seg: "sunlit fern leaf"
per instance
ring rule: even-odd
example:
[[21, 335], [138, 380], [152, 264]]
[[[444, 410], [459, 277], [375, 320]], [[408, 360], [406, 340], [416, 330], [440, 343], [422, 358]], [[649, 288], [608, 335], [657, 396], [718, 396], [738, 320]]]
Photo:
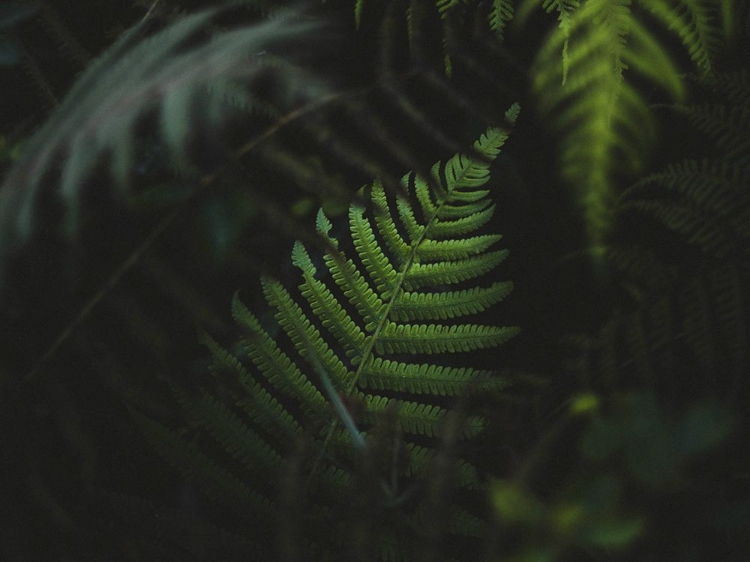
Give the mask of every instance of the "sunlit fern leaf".
[[[105, 166], [111, 175], [114, 197], [127, 204], [131, 197], [130, 186], [136, 159], [139, 129], [147, 118], [157, 115], [160, 142], [166, 147], [167, 155], [178, 168], [196, 170], [190, 145], [199, 127], [202, 133], [211, 133], [223, 125], [235, 109], [227, 101], [246, 106], [253, 101], [248, 96], [239, 101], [232, 97], [273, 63], [274, 55], [261, 53], [283, 43], [286, 48], [314, 32], [319, 26], [310, 20], [295, 17], [273, 19], [259, 24], [242, 26], [212, 35], [208, 28], [214, 18], [225, 10], [217, 7], [183, 18], [145, 39], [147, 23], [142, 22], [124, 33], [120, 39], [86, 70], [54, 114], [29, 142], [21, 158], [10, 171], [0, 191], [0, 259], [4, 259], [12, 247], [26, 242], [33, 231], [42, 189], [51, 184], [55, 198], [64, 204], [63, 229], [68, 236], [77, 235], [82, 219], [82, 200], [87, 183], [98, 169]], [[297, 77], [282, 64], [276, 64], [273, 69], [298, 98], [314, 99], [324, 91], [321, 81], [311, 76]]]
[[[575, 6], [571, 2], [544, 2], [545, 9], [560, 11], [560, 24], [538, 52], [534, 75], [534, 88], [539, 96], [542, 113], [553, 117], [553, 124], [562, 132], [561, 173], [578, 191], [578, 197], [585, 213], [591, 245], [595, 248], [602, 243], [611, 224], [612, 206], [615, 194], [615, 178], [631, 175], [641, 169], [644, 153], [655, 137], [654, 122], [645, 97], [629, 78], [628, 70], [642, 75], [679, 101], [685, 96], [685, 84], [679, 70], [670, 57], [667, 46], [649, 27], [643, 14], [635, 10], [629, 1], [588, 0]], [[682, 2], [677, 10], [670, 2], [660, 0], [642, 4], [660, 17], [659, 21], [680, 35], [685, 47], [701, 70], [708, 71], [718, 44], [719, 27], [709, 16], [710, 10], [704, 3]]]
[[[300, 241], [293, 246], [292, 261], [302, 276], [297, 291], [289, 290], [279, 279], [263, 278], [264, 297], [273, 308], [282, 333], [273, 339], [255, 315], [235, 297], [232, 313], [246, 334], [230, 353], [205, 334], [201, 336], [213, 356], [212, 372], [220, 380], [236, 380], [226, 399], [208, 390], [174, 389], [197, 440], [192, 443], [172, 429], [138, 414], [137, 420], [157, 447], [170, 452], [186, 475], [217, 493], [234, 489], [264, 513], [278, 516], [277, 505], [254, 491], [270, 489], [295, 443], [307, 443], [316, 455], [307, 467], [311, 509], [304, 517], [310, 528], [327, 528], [330, 536], [312, 533], [308, 538], [326, 550], [342, 538], [331, 531], [347, 524], [336, 516], [350, 496], [349, 483], [361, 480], [355, 469], [382, 443], [382, 420], [390, 420], [398, 443], [386, 442], [386, 460], [368, 460], [386, 464], [382, 482], [373, 483], [389, 509], [401, 509], [400, 491], [392, 487], [394, 478], [408, 483], [435, 476], [440, 440], [448, 430], [452, 440], [474, 438], [487, 422], [479, 415], [456, 416], [445, 398], [504, 389], [510, 382], [489, 370], [419, 361], [450, 353], [466, 360], [466, 352], [497, 346], [517, 333], [517, 329], [464, 322], [464, 317], [485, 311], [512, 291], [509, 281], [474, 286], [480, 276], [495, 267], [505, 253], [489, 250], [500, 238], [493, 235], [469, 235], [485, 226], [488, 195], [489, 167], [509, 134], [492, 127], [474, 145], [475, 155], [459, 155], [432, 168], [434, 190], [412, 172], [401, 179], [410, 198], [389, 197], [378, 182], [363, 190], [371, 204], [351, 204], [349, 216], [350, 239], [333, 238], [333, 223], [320, 211], [316, 229], [331, 242], [321, 264]], [[405, 513], [413, 528], [383, 528], [382, 537], [396, 530], [397, 544], [377, 547], [385, 552], [408, 552], [420, 532], [412, 513]], [[476, 490], [484, 486], [474, 465], [458, 459], [451, 470], [448, 484]], [[476, 537], [484, 524], [475, 516], [458, 509], [447, 528], [459, 536]], [[205, 439], [231, 459], [224, 468], [196, 446]], [[519, 112], [515, 105], [505, 116], [513, 123]], [[410, 499], [408, 512], [421, 504]], [[206, 482], [213, 473], [219, 482]], [[194, 452], [196, 466], [188, 466]], [[442, 209], [451, 206], [447, 219]]]

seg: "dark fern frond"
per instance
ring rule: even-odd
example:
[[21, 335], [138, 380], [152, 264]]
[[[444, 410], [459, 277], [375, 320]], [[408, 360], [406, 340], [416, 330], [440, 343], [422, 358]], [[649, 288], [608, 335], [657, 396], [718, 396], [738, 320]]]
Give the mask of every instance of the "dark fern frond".
[[750, 182], [750, 137], [747, 132], [750, 120], [745, 72], [735, 72], [708, 76], [700, 80], [718, 95], [718, 101], [713, 103], [678, 107], [674, 108], [715, 144], [721, 156], [697, 160], [690, 159], [671, 164], [637, 182], [622, 194], [617, 205], [618, 212], [638, 211], [652, 216], [669, 229], [681, 234], [688, 244], [698, 246], [704, 252], [718, 258], [744, 259], [750, 233], [750, 198], [747, 193]]
[[748, 159], [750, 152], [750, 134], [748, 130], [750, 123], [750, 106], [717, 104], [705, 104], [685, 107], [676, 107], [677, 111], [684, 113], [690, 122], [713, 139], [719, 148], [724, 150], [727, 159], [736, 161], [739, 165], [746, 166], [750, 163]]
[[[350, 242], [333, 236], [333, 223], [319, 211], [316, 228], [329, 242], [321, 267], [301, 242], [295, 243], [291, 258], [302, 274], [298, 291], [289, 290], [278, 280], [264, 277], [262, 290], [284, 335], [273, 338], [257, 317], [235, 297], [232, 314], [247, 334], [230, 353], [205, 334], [202, 339], [212, 353], [215, 376], [235, 378], [240, 384], [224, 399], [204, 390], [174, 389], [196, 439], [192, 442], [163, 424], [137, 415], [138, 422], [159, 450], [169, 451], [186, 475], [220, 501], [226, 493], [235, 493], [258, 513], [277, 514], [277, 504], [264, 494], [283, 470], [284, 458], [301, 442], [316, 456], [306, 462], [310, 511], [300, 515], [310, 529], [321, 529], [303, 537], [322, 551], [335, 551], [348, 523], [337, 515], [350, 496], [349, 486], [366, 481], [378, 492], [372, 498], [404, 520], [392, 529], [387, 525], [377, 532], [383, 538], [379, 551], [409, 553], [414, 543], [403, 536], [425, 536], [419, 525], [420, 494], [403, 506], [394, 480], [401, 479], [418, 489], [421, 478], [448, 478], [445, 484], [477, 489], [483, 486], [475, 467], [434, 447], [434, 439], [473, 439], [487, 423], [480, 415], [456, 415], [444, 398], [503, 389], [510, 383], [489, 370], [418, 362], [418, 357], [461, 353], [499, 345], [514, 335], [518, 329], [460, 322], [463, 317], [481, 312], [506, 297], [513, 285], [499, 281], [487, 287], [473, 287], [474, 280], [499, 263], [499, 253], [488, 250], [500, 237], [491, 235], [468, 236], [485, 225], [488, 194], [489, 165], [507, 138], [507, 132], [492, 127], [475, 143], [474, 151], [482, 157], [459, 155], [431, 169], [435, 188], [412, 172], [400, 180], [409, 197], [392, 200], [378, 181], [363, 191], [372, 204], [352, 203], [349, 214], [350, 240], [355, 252], [351, 259], [345, 254]], [[477, 516], [457, 508], [444, 527], [447, 532], [474, 538], [482, 533], [483, 524]], [[205, 441], [229, 458], [225, 467], [210, 459], [198, 446]], [[386, 456], [385, 467], [375, 451], [382, 447]], [[516, 106], [506, 114], [514, 122], [518, 111]], [[448, 463], [444, 472], [435, 468], [436, 463]], [[376, 472], [366, 478], [360, 470]], [[384, 431], [393, 436], [383, 442]]]
[[750, 70], [745, 68], [731, 72], [716, 72], [701, 78], [701, 83], [710, 89], [717, 93], [725, 96], [727, 101], [736, 106], [750, 107]]
[[[404, 10], [403, 17], [406, 22], [409, 46], [409, 55], [412, 60], [421, 63], [425, 63], [424, 51], [423, 36], [421, 28], [422, 22], [430, 12], [441, 20], [442, 26], [440, 37], [443, 48], [443, 69], [445, 76], [450, 77], [453, 71], [453, 33], [456, 20], [475, 13], [481, 14], [481, 18], [486, 21], [486, 28], [490, 30], [498, 41], [503, 42], [505, 28], [514, 16], [514, 0], [493, 0], [488, 7], [479, 0], [412, 0]], [[356, 27], [360, 29], [362, 22], [362, 14], [367, 12], [366, 7], [370, 5], [364, 0], [357, 0], [354, 8]], [[394, 18], [399, 17], [395, 13], [395, 3], [388, 2], [389, 15], [383, 18], [386, 29], [394, 24]], [[384, 37], [392, 39], [393, 35], [385, 32]]]
[[39, 16], [41, 23], [49, 33], [60, 46], [80, 67], [86, 66], [90, 61], [92, 57], [80, 44], [70, 31], [64, 24], [55, 10], [46, 1], [42, 6]]
[[[730, 72], [701, 77], [697, 80], [716, 94], [716, 100], [696, 106], [677, 106], [678, 114], [698, 128], [702, 159], [684, 159], [646, 176], [622, 193], [615, 208], [619, 219], [636, 220], [640, 230], [651, 237], [644, 242], [636, 231], [628, 234], [636, 241], [623, 248], [615, 246], [606, 251], [607, 259], [624, 274], [623, 284], [635, 298], [635, 310], [616, 316], [604, 326], [590, 348], [581, 352], [580, 371], [601, 372], [600, 383], [612, 388], [642, 384], [658, 389], [663, 396], [690, 393], [697, 397], [709, 394], [735, 401], [746, 395], [747, 352], [743, 342], [747, 336], [747, 268], [750, 239], [750, 169], [748, 165], [750, 145], [743, 143], [745, 119], [744, 72]], [[655, 220], [653, 224], [643, 221], [643, 215]], [[714, 147], [719, 155], [711, 154]]]
[[[670, 165], [663, 171], [646, 177], [624, 193], [618, 208], [623, 212], [637, 210], [653, 216], [669, 228], [686, 236], [687, 243], [699, 245], [704, 252], [724, 256], [730, 251], [741, 254], [750, 234], [750, 201], [746, 190], [750, 182], [750, 174], [733, 163], [723, 160], [686, 161]], [[658, 199], [654, 187], [666, 188], [668, 198]]]
[[595, 338], [579, 342], [580, 355], [573, 370], [586, 381], [584, 386], [610, 391], [645, 386], [663, 392], [664, 396], [722, 397], [741, 403], [747, 392], [748, 352], [746, 342], [749, 321], [747, 272], [727, 263], [706, 274], [679, 281], [660, 293], [656, 292], [633, 312], [616, 317], [606, 324]]

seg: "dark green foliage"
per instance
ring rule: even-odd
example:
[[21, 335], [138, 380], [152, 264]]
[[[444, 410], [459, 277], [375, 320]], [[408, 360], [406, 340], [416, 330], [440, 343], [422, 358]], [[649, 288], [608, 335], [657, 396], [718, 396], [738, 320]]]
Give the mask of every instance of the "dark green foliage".
[[750, 137], [747, 132], [750, 125], [750, 85], [746, 70], [718, 73], [702, 78], [699, 82], [714, 94], [715, 101], [673, 108], [715, 145], [716, 156], [685, 160], [669, 165], [663, 170], [645, 177], [622, 194], [618, 207], [620, 214], [635, 211], [651, 216], [683, 237], [687, 243], [705, 253], [719, 258], [742, 259], [746, 254], [750, 232], [747, 225], [750, 218], [750, 196], [747, 191], [750, 184]]
[[[188, 71], [177, 89], [134, 98], [134, 130], [108, 124], [87, 129], [104, 143], [89, 168], [70, 158], [75, 145], [39, 126], [57, 152], [43, 178], [28, 176], [30, 215], [19, 216], [4, 182], [5, 284], [0, 295], [6, 331], [0, 373], [0, 418], [9, 473], [0, 504], [0, 558], [10, 560], [419, 560], [526, 561], [735, 560], [747, 558], [750, 497], [747, 474], [748, 270], [747, 8], [744, 2], [701, 0], [643, 1], [327, 0], [284, 15], [284, 2], [251, 1], [227, 5], [208, 0], [137, 0], [137, 10], [82, 1], [43, 9], [3, 30], [20, 47], [20, 65], [3, 69], [0, 164], [12, 179], [34, 159], [33, 126], [46, 118], [40, 103], [62, 106], [54, 119], [75, 139], [82, 133], [59, 115], [91, 117], [64, 94], [77, 74], [93, 83], [74, 89], [84, 106], [106, 105], [181, 61], [198, 62], [216, 46], [236, 62], [238, 39], [276, 28], [278, 38], [249, 51], [248, 76], [218, 66], [205, 83]], [[500, 113], [515, 98], [544, 119], [524, 121], [491, 170], [503, 196], [491, 205], [481, 187], [440, 208], [444, 222], [428, 222], [451, 179], [450, 165], [489, 164], [476, 152], [431, 172], [429, 164], [463, 149], [487, 127], [506, 129]], [[107, 68], [85, 70], [90, 52], [108, 59], [113, 40], [145, 16], [141, 35]], [[589, 211], [604, 211], [587, 233], [557, 180], [572, 174]], [[149, 71], [107, 90], [108, 73], [142, 69], [151, 54], [159, 60]], [[523, 336], [497, 351], [487, 347], [513, 332], [496, 328], [499, 320], [524, 326]], [[124, 183], [111, 155], [129, 145], [135, 150]], [[78, 177], [66, 204], [59, 197], [64, 169]], [[561, 143], [565, 167], [554, 166], [553, 131]], [[513, 285], [494, 276], [498, 263], [518, 287], [498, 311]], [[646, 175], [627, 190], [622, 184], [640, 169]], [[25, 241], [16, 229], [27, 218], [32, 228]], [[232, 308], [241, 339], [225, 305], [239, 286]], [[600, 270], [574, 259], [594, 254]], [[310, 211], [324, 205], [317, 226]]]

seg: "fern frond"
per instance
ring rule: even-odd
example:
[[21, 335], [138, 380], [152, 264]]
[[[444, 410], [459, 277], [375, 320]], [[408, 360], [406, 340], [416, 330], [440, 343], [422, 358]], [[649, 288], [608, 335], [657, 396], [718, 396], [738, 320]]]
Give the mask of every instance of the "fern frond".
[[456, 396], [474, 389], [478, 391], [504, 388], [508, 386], [508, 380], [494, 376], [491, 371], [479, 370], [463, 367], [449, 367], [426, 364], [412, 364], [376, 358], [367, 365], [360, 373], [360, 384], [363, 389], [386, 390], [411, 394], [426, 394]]
[[513, 286], [511, 282], [497, 282], [489, 287], [475, 287], [458, 291], [449, 291], [437, 293], [404, 292], [398, 303], [394, 304], [390, 310], [391, 318], [402, 321], [437, 320], [442, 320], [470, 314], [476, 314], [485, 310], [504, 299], [512, 290]]
[[746, 341], [748, 321], [748, 285], [745, 273], [730, 265], [723, 265], [704, 275], [680, 280], [665, 293], [647, 301], [634, 312], [614, 318], [603, 327], [588, 349], [582, 352], [592, 361], [600, 375], [595, 383], [610, 388], [628, 388], [637, 383], [674, 392], [677, 388], [683, 396], [690, 394], [704, 398], [709, 395], [720, 396], [738, 400], [743, 399], [732, 395], [740, 389], [747, 372], [748, 356]]
[[672, 107], [701, 132], [701, 139], [711, 138], [720, 152], [720, 156], [697, 161], [689, 159], [667, 165], [663, 170], [646, 176], [623, 193], [618, 202], [617, 211], [626, 212], [634, 210], [654, 217], [667, 228], [680, 234], [687, 243], [698, 247], [705, 253], [720, 258], [731, 257], [736, 260], [745, 254], [750, 233], [750, 198], [747, 193], [750, 182], [750, 137], [746, 131], [750, 123], [749, 89], [746, 72], [729, 72], [700, 77], [698, 81], [717, 94], [717, 100], [707, 103]]
[[275, 508], [274, 503], [219, 465], [210, 457], [201, 451], [196, 443], [188, 443], [174, 431], [164, 425], [137, 412], [131, 412], [135, 420], [141, 428], [144, 435], [167, 461], [181, 468], [187, 477], [193, 481], [209, 495], [224, 503], [230, 498], [241, 499], [244, 504], [259, 514], [263, 513], [270, 514]]
[[376, 344], [376, 350], [381, 354], [436, 354], [450, 352], [467, 352], [494, 347], [508, 340], [517, 334], [517, 329], [512, 328], [465, 325], [452, 326], [400, 324], [389, 322], [384, 326], [381, 335]]
[[251, 419], [266, 431], [273, 435], [281, 442], [289, 442], [301, 433], [302, 429], [296, 419], [287, 412], [276, 398], [272, 395], [246, 370], [244, 366], [234, 355], [223, 349], [211, 338], [204, 333], [201, 340], [211, 352], [214, 362], [212, 370], [216, 371], [228, 371], [229, 376], [236, 377], [245, 393], [237, 402], [238, 406], [244, 409]]
[[742, 69], [732, 72], [715, 72], [707, 76], [701, 77], [701, 82], [714, 91], [725, 96], [727, 102], [736, 106], [750, 107], [750, 71], [747, 69]]
[[[456, 438], [471, 439], [483, 430], [486, 422], [481, 416], [465, 415], [457, 427], [443, 397], [503, 389], [509, 382], [486, 369], [402, 361], [404, 355], [419, 357], [466, 353], [495, 347], [515, 335], [519, 329], [468, 323], [463, 317], [485, 311], [511, 293], [512, 283], [495, 281], [487, 286], [464, 286], [447, 292], [443, 286], [471, 281], [495, 267], [508, 252], [489, 249], [501, 239], [498, 235], [474, 233], [487, 223], [493, 207], [488, 200], [489, 167], [507, 137], [507, 132], [491, 128], [475, 143], [473, 155], [457, 155], [444, 165], [434, 165], [430, 183], [412, 172], [401, 179], [410, 195], [392, 202], [378, 182], [363, 192], [370, 194], [371, 205], [351, 204], [348, 217], [350, 241], [333, 237], [333, 223], [320, 211], [316, 230], [329, 241], [321, 268], [301, 241], [294, 244], [292, 261], [302, 275], [297, 291], [288, 290], [279, 280], [264, 278], [261, 285], [284, 336], [272, 338], [253, 313], [234, 296], [233, 315], [246, 332], [234, 354], [224, 350], [206, 334], [201, 337], [213, 355], [215, 376], [237, 377], [240, 389], [227, 398], [175, 388], [175, 392], [193, 430], [205, 436], [256, 479], [269, 481], [280, 469], [293, 439], [307, 438], [318, 455], [308, 470], [317, 516], [329, 520], [330, 503], [345, 497], [348, 482], [356, 477], [349, 469], [382, 446], [381, 425], [390, 419], [399, 444], [391, 454], [404, 459], [386, 468], [393, 478], [426, 478], [439, 451], [427, 441], [441, 438], [447, 427]], [[143, 427], [187, 463], [196, 449], [155, 421]], [[189, 467], [188, 474], [203, 481], [215, 472], [225, 488], [237, 485], [233, 477], [196, 452], [196, 466]], [[456, 462], [454, 484], [473, 489], [482, 487], [475, 467], [464, 461]], [[482, 524], [471, 514], [459, 514], [452, 528], [457, 534], [475, 534]], [[518, 115], [516, 106], [507, 112], [510, 122]]]
[[263, 438], [236, 415], [229, 407], [214, 396], [204, 391], [198, 396], [191, 396], [186, 392], [178, 388], [174, 388], [175, 395], [187, 416], [187, 421], [192, 425], [205, 428], [227, 452], [237, 460], [247, 469], [256, 474], [267, 477], [282, 468], [283, 459]]

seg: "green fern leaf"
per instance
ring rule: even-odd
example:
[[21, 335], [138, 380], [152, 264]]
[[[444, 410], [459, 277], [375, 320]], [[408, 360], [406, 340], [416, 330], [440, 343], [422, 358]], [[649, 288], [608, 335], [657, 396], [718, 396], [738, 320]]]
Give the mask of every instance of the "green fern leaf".
[[[234, 354], [226, 351], [204, 333], [202, 340], [211, 351], [215, 376], [235, 378], [239, 384], [227, 401], [201, 389], [198, 393], [174, 388], [193, 431], [206, 436], [233, 461], [227, 471], [169, 429], [154, 421], [142, 422], [145, 432], [188, 465], [185, 474], [208, 485], [228, 490], [239, 486], [238, 467], [252, 475], [247, 481], [271, 480], [281, 469], [292, 442], [307, 439], [318, 455], [307, 472], [316, 498], [325, 491], [325, 501], [319, 498], [311, 514], [324, 520], [330, 516], [330, 501], [343, 501], [352, 476], [351, 467], [380, 446], [380, 425], [390, 418], [402, 444], [389, 454], [403, 458], [387, 470], [405, 479], [426, 478], [439, 451], [425, 440], [441, 438], [446, 430], [462, 439], [471, 439], [483, 430], [486, 420], [476, 415], [463, 416], [457, 427], [444, 397], [505, 388], [509, 382], [488, 370], [406, 361], [402, 358], [460, 354], [496, 347], [516, 334], [518, 329], [465, 322], [464, 317], [485, 311], [511, 293], [512, 283], [497, 281], [486, 286], [465, 286], [493, 268], [506, 256], [505, 250], [489, 250], [501, 240], [499, 235], [475, 233], [489, 221], [493, 207], [488, 201], [489, 166], [507, 138], [507, 132], [492, 127], [474, 145], [475, 155], [456, 155], [443, 166], [435, 164], [430, 182], [411, 173], [402, 178], [403, 187], [411, 188], [411, 197], [391, 201], [377, 181], [363, 192], [370, 195], [371, 205], [352, 204], [348, 215], [350, 240], [333, 238], [333, 223], [320, 211], [317, 220], [317, 231], [329, 241], [320, 269], [301, 241], [294, 244], [291, 260], [302, 276], [296, 292], [289, 290], [279, 280], [264, 278], [261, 285], [284, 335], [272, 338], [253, 314], [234, 296], [233, 315], [246, 332]], [[455, 484], [476, 490], [482, 486], [474, 466], [459, 460], [455, 467]], [[458, 512], [451, 528], [457, 535], [476, 536], [483, 524], [472, 514]], [[237, 490], [260, 506], [270, 505], [247, 483]], [[505, 116], [513, 122], [518, 114], [515, 105]], [[398, 541], [393, 547], [401, 551], [408, 546]], [[344, 402], [362, 405], [350, 410]], [[344, 252], [347, 248], [355, 250], [351, 258]], [[207, 482], [213, 473], [220, 482]], [[454, 291], [443, 287], [461, 283]]]

